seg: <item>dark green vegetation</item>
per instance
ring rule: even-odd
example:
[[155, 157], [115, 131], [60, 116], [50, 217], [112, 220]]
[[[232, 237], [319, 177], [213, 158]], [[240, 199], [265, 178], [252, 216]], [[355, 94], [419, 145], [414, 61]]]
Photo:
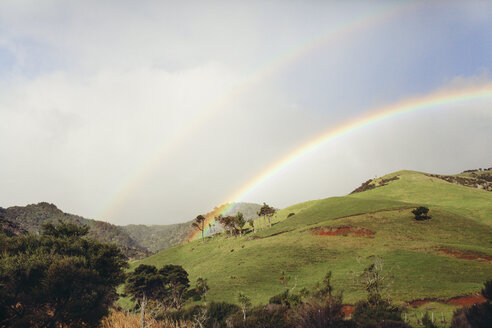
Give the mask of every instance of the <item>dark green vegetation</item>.
[[[122, 249], [125, 255], [130, 258], [139, 258], [150, 255], [149, 251], [137, 243], [122, 227], [116, 226], [106, 222], [87, 219], [76, 215], [65, 213], [59, 209], [53, 204], [43, 202], [36, 204], [28, 205], [24, 207], [16, 206], [4, 209], [0, 207], [0, 219], [18, 227], [17, 234], [29, 232], [29, 233], [38, 234], [42, 231], [42, 225], [46, 223], [55, 223], [59, 220], [72, 223], [80, 226], [85, 225], [89, 226], [88, 236], [104, 242], [113, 243]], [[4, 231], [9, 231], [5, 228]]]
[[[332, 271], [336, 289], [344, 291], [344, 301], [353, 304], [364, 298], [364, 291], [354, 284], [353, 272], [357, 272], [368, 265], [376, 255], [384, 259], [385, 269], [391, 276], [392, 286], [390, 292], [393, 301], [399, 304], [422, 298], [445, 300], [455, 296], [479, 292], [483, 282], [492, 277], [492, 192], [460, 185], [422, 173], [410, 171], [400, 171], [369, 182], [375, 187], [343, 197], [335, 197], [301, 203], [281, 210], [272, 216], [272, 228], [266, 218], [255, 219], [256, 234], [251, 229], [241, 237], [233, 237], [222, 234], [206, 238], [204, 243], [194, 241], [169, 249], [133, 264], [151, 264], [160, 267], [166, 264], [182, 265], [189, 274], [191, 282], [198, 277], [207, 278], [210, 289], [207, 298], [216, 302], [223, 301], [237, 303], [237, 291], [250, 296], [253, 305], [266, 304], [271, 296], [281, 293], [286, 286], [281, 280], [282, 272], [291, 277], [287, 287], [299, 289], [311, 289], [317, 281], [321, 280], [327, 271]], [[411, 212], [420, 206], [428, 207], [431, 220], [417, 221]], [[446, 309], [449, 323], [451, 309]]]
[[101, 243], [93, 239], [86, 238], [88, 227], [67, 223], [61, 223], [56, 226], [49, 223], [43, 225], [41, 236], [31, 234], [9, 237], [0, 233], [0, 304], [0, 327], [95, 327], [103, 316], [107, 315], [109, 308], [117, 298], [116, 287], [124, 281], [124, 269], [127, 265], [124, 255], [115, 245]]

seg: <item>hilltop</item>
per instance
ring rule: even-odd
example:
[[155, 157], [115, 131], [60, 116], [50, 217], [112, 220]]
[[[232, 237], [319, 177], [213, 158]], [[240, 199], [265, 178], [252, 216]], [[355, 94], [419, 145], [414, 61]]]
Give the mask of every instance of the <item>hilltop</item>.
[[[374, 256], [381, 256], [392, 281], [391, 296], [396, 302], [402, 303], [420, 299], [443, 301], [459, 295], [477, 293], [484, 281], [492, 277], [492, 192], [477, 188], [449, 182], [441, 176], [412, 171], [399, 171], [365, 183], [372, 186], [343, 197], [334, 197], [300, 203], [278, 211], [273, 218], [274, 225], [269, 229], [264, 218], [257, 219], [254, 224], [260, 230], [255, 234], [251, 232], [242, 237], [230, 237], [220, 234], [206, 238], [204, 243], [196, 241], [169, 249], [132, 264], [152, 264], [158, 266], [169, 264], [180, 264], [189, 272], [192, 282], [199, 277], [208, 279], [210, 289], [208, 300], [235, 302], [239, 290], [251, 296], [255, 304], [266, 303], [271, 296], [278, 294], [286, 288], [279, 280], [282, 271], [292, 278], [287, 288], [312, 288], [328, 271], [332, 271], [335, 288], [343, 291], [346, 302], [354, 302], [363, 297], [363, 293], [354, 283], [354, 274], [363, 270]], [[430, 210], [431, 219], [426, 221], [416, 221], [411, 211], [419, 206], [427, 206]], [[457, 176], [472, 175], [472, 171]], [[490, 170], [486, 170], [483, 174], [490, 174]]]

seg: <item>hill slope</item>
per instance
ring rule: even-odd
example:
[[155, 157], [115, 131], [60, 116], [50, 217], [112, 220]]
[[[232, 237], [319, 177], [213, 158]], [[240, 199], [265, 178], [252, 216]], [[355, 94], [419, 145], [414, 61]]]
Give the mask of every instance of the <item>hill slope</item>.
[[[210, 287], [209, 300], [234, 302], [239, 290], [250, 296], [255, 303], [266, 303], [270, 297], [283, 291], [285, 287], [278, 281], [282, 270], [292, 277], [290, 288], [297, 276], [297, 288], [310, 288], [331, 269], [336, 289], [343, 289], [346, 302], [353, 302], [362, 297], [364, 293], [354, 285], [354, 272], [360, 272], [376, 254], [384, 259], [385, 267], [392, 277], [392, 297], [397, 301], [408, 301], [419, 298], [447, 298], [462, 294], [473, 293], [481, 288], [483, 281], [492, 278], [492, 192], [454, 184], [428, 174], [409, 171], [400, 171], [381, 178], [382, 186], [346, 196], [305, 202], [280, 210], [273, 218], [274, 225], [270, 229], [262, 218], [256, 220], [255, 225], [261, 229], [258, 233], [236, 238], [219, 235], [208, 237], [204, 243], [196, 241], [166, 250], [143, 260], [133, 263], [132, 268], [141, 263], [158, 265], [180, 264], [189, 272], [192, 282], [198, 277], [208, 278]], [[421, 205], [429, 206], [432, 219], [427, 221], [415, 221], [410, 210]]]

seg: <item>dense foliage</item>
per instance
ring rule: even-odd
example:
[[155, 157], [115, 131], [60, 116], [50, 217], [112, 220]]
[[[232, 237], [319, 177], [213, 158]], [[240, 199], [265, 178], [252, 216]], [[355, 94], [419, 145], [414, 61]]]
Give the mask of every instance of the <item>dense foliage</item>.
[[44, 225], [42, 234], [38, 236], [29, 234], [15, 237], [0, 236], [0, 243], [4, 250], [0, 255], [0, 327], [53, 327], [68, 326], [73, 327], [96, 326], [107, 313], [109, 308], [117, 298], [116, 287], [124, 281], [124, 269], [127, 265], [125, 257], [117, 246], [86, 238], [88, 227], [62, 222], [55, 226], [50, 223]]

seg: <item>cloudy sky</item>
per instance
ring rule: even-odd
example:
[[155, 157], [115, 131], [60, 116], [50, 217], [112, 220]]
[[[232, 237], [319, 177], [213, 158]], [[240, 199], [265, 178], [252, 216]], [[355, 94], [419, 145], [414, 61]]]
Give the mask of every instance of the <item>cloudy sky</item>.
[[[24, 205], [44, 201], [54, 203], [64, 211], [117, 224], [141, 223], [162, 224], [186, 221], [223, 203], [278, 160], [324, 132], [379, 108], [440, 91], [492, 83], [492, 3], [487, 1], [387, 1], [241, 1], [44, 1], [2, 0], [0, 10], [0, 206]], [[264, 202], [281, 208], [302, 201], [346, 194], [368, 179], [402, 169], [451, 174], [467, 169], [492, 166], [492, 102], [483, 100], [456, 104], [410, 113], [367, 127], [326, 144], [273, 175], [241, 201]]]

